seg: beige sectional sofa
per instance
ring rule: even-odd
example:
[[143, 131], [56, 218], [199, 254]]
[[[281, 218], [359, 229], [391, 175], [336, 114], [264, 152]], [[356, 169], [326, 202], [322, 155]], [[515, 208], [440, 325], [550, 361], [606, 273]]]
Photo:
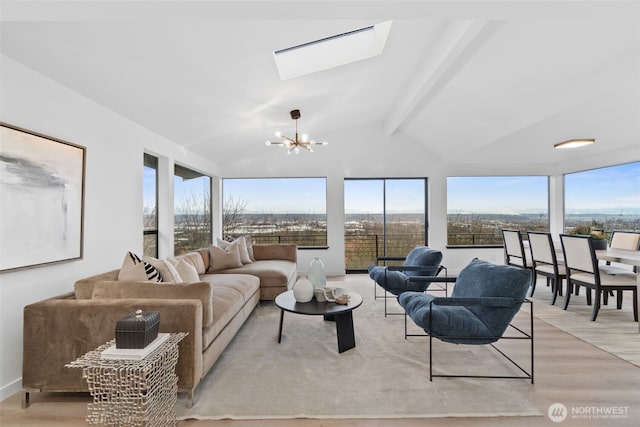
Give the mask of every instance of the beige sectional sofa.
[[[66, 364], [87, 352], [114, 338], [116, 320], [138, 309], [160, 312], [160, 332], [187, 332], [188, 336], [179, 343], [179, 357], [176, 369], [179, 392], [188, 392], [191, 402], [197, 386], [261, 300], [273, 300], [277, 294], [293, 287], [297, 277], [297, 247], [293, 244], [262, 244], [253, 246], [255, 261], [241, 267], [200, 274], [198, 282], [167, 284], [118, 280], [119, 269], [78, 280], [74, 286], [74, 291], [31, 304], [24, 308], [23, 365], [22, 383], [24, 391], [23, 404], [27, 407], [31, 391], [75, 392], [87, 390], [86, 381], [82, 378], [80, 370], [65, 368]], [[207, 249], [195, 250], [202, 258], [206, 271], [209, 267], [209, 253]]]

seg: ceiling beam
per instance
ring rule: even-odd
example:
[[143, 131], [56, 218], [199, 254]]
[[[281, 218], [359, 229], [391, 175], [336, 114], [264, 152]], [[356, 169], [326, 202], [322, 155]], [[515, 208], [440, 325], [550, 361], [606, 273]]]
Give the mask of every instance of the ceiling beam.
[[487, 21], [459, 20], [450, 22], [445, 28], [436, 42], [424, 54], [424, 61], [417, 67], [413, 78], [409, 83], [385, 122], [384, 129], [387, 136], [393, 135], [418, 112], [432, 101], [438, 93], [458, 72], [472, 56], [476, 54], [503, 21]]

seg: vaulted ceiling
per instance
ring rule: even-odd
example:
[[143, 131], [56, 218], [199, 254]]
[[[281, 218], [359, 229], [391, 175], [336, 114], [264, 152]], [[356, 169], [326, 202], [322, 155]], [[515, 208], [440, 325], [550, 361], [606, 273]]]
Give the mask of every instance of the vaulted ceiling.
[[[25, 1], [2, 1], [1, 53], [167, 138], [219, 164], [234, 163], [248, 154], [277, 149], [263, 144], [276, 130], [293, 133], [290, 109], [301, 109], [300, 128], [318, 138], [361, 129], [379, 128], [380, 138], [403, 138], [448, 163], [493, 161], [522, 162], [567, 162], [578, 156], [595, 157], [614, 150], [638, 156], [640, 140], [640, 3], [624, 1], [465, 1], [340, 1], [129, 1]], [[382, 55], [285, 81], [278, 76], [273, 51], [389, 20], [394, 20]], [[553, 144], [570, 138], [597, 138], [597, 144], [581, 151], [554, 152]], [[349, 141], [331, 144], [331, 156], [339, 156]]]

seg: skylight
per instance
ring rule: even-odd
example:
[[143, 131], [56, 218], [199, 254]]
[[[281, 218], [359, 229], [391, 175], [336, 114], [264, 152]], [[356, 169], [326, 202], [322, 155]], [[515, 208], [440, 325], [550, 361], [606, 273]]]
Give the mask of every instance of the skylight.
[[275, 51], [274, 56], [281, 80], [286, 80], [370, 58], [382, 54], [391, 25], [392, 21], [387, 21], [378, 24], [334, 35]]

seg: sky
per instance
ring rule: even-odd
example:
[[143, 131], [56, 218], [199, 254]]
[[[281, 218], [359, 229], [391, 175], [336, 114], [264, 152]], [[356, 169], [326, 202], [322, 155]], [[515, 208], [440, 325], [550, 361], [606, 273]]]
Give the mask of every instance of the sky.
[[[548, 200], [548, 178], [544, 176], [448, 177], [447, 182], [447, 213], [546, 213]], [[601, 212], [610, 213], [640, 214], [640, 162], [626, 164], [574, 173], [565, 175], [565, 211], [570, 214]], [[246, 201], [246, 213], [326, 213], [326, 178], [303, 178], [297, 179], [267, 178], [263, 179], [224, 179], [223, 197]], [[345, 180], [345, 213], [381, 213], [383, 208], [383, 179], [363, 179], [359, 180]], [[386, 181], [386, 203], [388, 213], [421, 212], [424, 205], [424, 179], [391, 179]], [[152, 206], [155, 195], [152, 189], [154, 180], [150, 168], [145, 168], [144, 183], [144, 198], [146, 206]], [[187, 181], [175, 180], [176, 195], [181, 192], [202, 191], [202, 182], [198, 179]]]
[[503, 177], [447, 177], [447, 210], [448, 214], [459, 213], [497, 213], [501, 214], [534, 213], [546, 213], [548, 209], [548, 176], [505, 176]]
[[576, 214], [583, 212], [591, 213], [594, 209], [604, 213], [613, 213], [640, 214], [640, 161], [617, 166], [592, 170], [565, 175], [565, 212]]
[[223, 197], [226, 201], [231, 195], [235, 201], [247, 202], [245, 210], [248, 213], [326, 213], [326, 178], [306, 178], [296, 179], [274, 178], [264, 179], [224, 179], [223, 184]]

